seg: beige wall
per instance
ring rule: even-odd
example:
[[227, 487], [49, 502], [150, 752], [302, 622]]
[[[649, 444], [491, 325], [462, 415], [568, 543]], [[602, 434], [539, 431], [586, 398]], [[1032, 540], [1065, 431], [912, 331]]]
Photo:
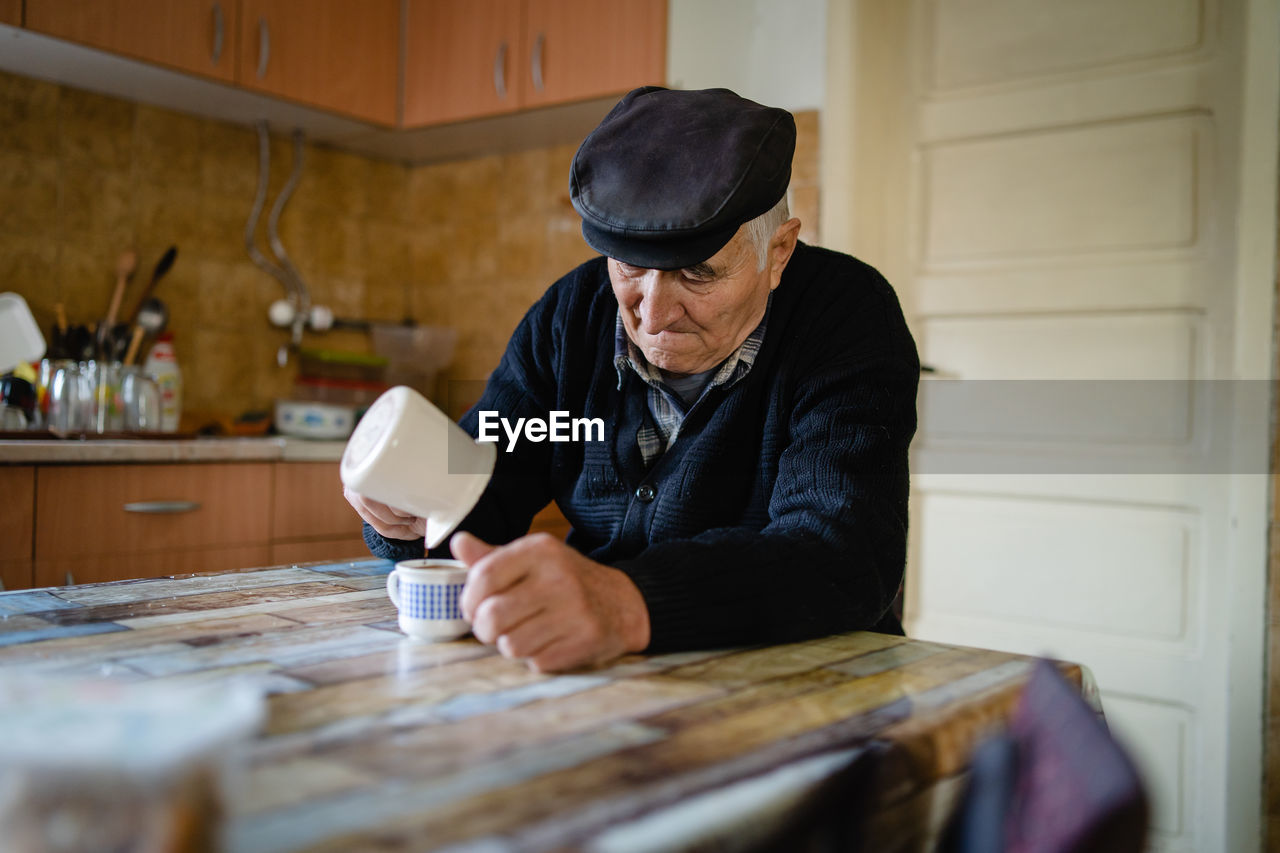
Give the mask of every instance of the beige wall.
[[[267, 323], [267, 305], [284, 294], [279, 284], [248, 261], [242, 236], [257, 182], [257, 142], [252, 129], [187, 116], [27, 78], [0, 73], [0, 289], [23, 294], [47, 335], [56, 303], [63, 302], [72, 323], [92, 323], [106, 312], [118, 254], [134, 245], [142, 260], [124, 304], [131, 307], [156, 261], [171, 243], [179, 247], [177, 263], [156, 294], [167, 302], [186, 385], [187, 427], [254, 409], [269, 409], [274, 398], [290, 394], [295, 367], [277, 368], [274, 354], [287, 335]], [[579, 220], [568, 199], [568, 169], [576, 144], [412, 168], [308, 146], [303, 180], [280, 222], [283, 242], [312, 289], [313, 297], [340, 316], [452, 326], [460, 331], [456, 362], [444, 378], [479, 379], [488, 375], [521, 315], [554, 279], [593, 254], [580, 237]], [[817, 240], [817, 113], [798, 115], [799, 137], [792, 205], [805, 222], [804, 239]], [[307, 336], [306, 346], [368, 351], [364, 334], [342, 332]], [[291, 145], [281, 137], [272, 141], [272, 199], [283, 184], [291, 164]]]

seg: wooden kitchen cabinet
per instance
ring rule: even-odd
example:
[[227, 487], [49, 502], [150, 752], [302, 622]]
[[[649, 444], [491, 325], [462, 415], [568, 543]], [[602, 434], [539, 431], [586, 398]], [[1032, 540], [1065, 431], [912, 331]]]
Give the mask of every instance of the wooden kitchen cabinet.
[[661, 85], [665, 79], [667, 0], [616, 0], [604, 4], [594, 0], [526, 0], [525, 32], [528, 60], [528, 73], [520, 75], [522, 107], [529, 108], [624, 93], [641, 85]]
[[30, 466], [0, 468], [0, 580], [6, 590], [26, 588], [32, 586], [33, 528], [35, 484], [35, 468]]
[[[234, 80], [239, 0], [26, 0], [25, 27], [37, 32], [228, 82]], [[6, 4], [0, 0], [0, 16]]]
[[361, 521], [344, 499], [336, 462], [231, 462], [160, 464], [152, 463], [0, 466], [0, 577], [6, 589], [53, 586], [326, 560], [368, 559], [370, 555], [361, 535]]
[[403, 122], [407, 127], [448, 122], [514, 111], [518, 106], [520, 86], [516, 74], [526, 67], [522, 29], [523, 0], [408, 0], [405, 23], [405, 84]]
[[400, 35], [400, 0], [385, 0], [240, 0], [240, 57], [236, 79], [241, 86], [389, 126], [397, 124]]
[[258, 565], [269, 560], [272, 472], [271, 463], [221, 463], [217, 464], [103, 465], [40, 468], [37, 473], [35, 541], [35, 582], [37, 586], [62, 585], [70, 579], [77, 583], [236, 567], [236, 560]]
[[272, 514], [272, 539], [270, 563], [275, 564], [356, 558], [366, 559], [371, 556], [363, 540], [361, 520], [344, 498], [338, 464], [327, 462], [282, 462], [275, 465], [275, 489]]
[[667, 0], [616, 0], [604, 4], [595, 0], [408, 0], [405, 28], [404, 125], [411, 127], [482, 117], [524, 109], [620, 94], [641, 85], [662, 83], [665, 78]]
[[235, 86], [391, 128], [424, 127], [621, 94], [639, 85], [662, 83], [665, 77], [667, 0], [303, 0], [25, 0], [1, 0], [0, 20], [54, 37], [229, 83]]
[[0, 0], [0, 24], [4, 24], [12, 26], [20, 26], [22, 22], [22, 0]]

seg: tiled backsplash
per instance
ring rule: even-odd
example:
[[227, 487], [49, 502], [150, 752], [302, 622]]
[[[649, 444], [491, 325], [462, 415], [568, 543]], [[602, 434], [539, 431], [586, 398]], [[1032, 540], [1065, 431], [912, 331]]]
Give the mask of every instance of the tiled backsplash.
[[[290, 394], [295, 368], [277, 368], [274, 355], [288, 333], [268, 325], [267, 306], [284, 295], [280, 284], [249, 262], [242, 239], [257, 183], [257, 142], [253, 129], [188, 116], [18, 76], [0, 74], [0, 289], [23, 294], [47, 334], [57, 302], [66, 305], [70, 322], [92, 323], [107, 311], [118, 255], [136, 246], [141, 261], [124, 304], [129, 309], [168, 245], [178, 245], [178, 261], [155, 293], [167, 303], [186, 386], [187, 425], [270, 407], [274, 398]], [[281, 238], [318, 302], [342, 317], [451, 326], [459, 330], [458, 351], [445, 379], [482, 379], [494, 367], [515, 324], [548, 284], [594, 253], [583, 241], [568, 195], [568, 167], [576, 145], [412, 167], [306, 146], [304, 176], [281, 220]], [[803, 239], [817, 242], [817, 113], [797, 115], [800, 134], [792, 186], [792, 210], [804, 221]], [[307, 335], [307, 346], [368, 351], [367, 336], [350, 331]], [[271, 200], [283, 184], [291, 168], [292, 146], [287, 138], [273, 138]]]

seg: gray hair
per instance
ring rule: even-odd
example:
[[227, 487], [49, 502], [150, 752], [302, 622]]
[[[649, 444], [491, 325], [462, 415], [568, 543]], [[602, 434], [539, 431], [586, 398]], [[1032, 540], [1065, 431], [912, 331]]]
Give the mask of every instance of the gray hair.
[[780, 226], [790, 218], [786, 192], [775, 206], [763, 214], [745, 223], [746, 236], [755, 249], [757, 257], [757, 270], [762, 271], [767, 267], [769, 245], [773, 235]]

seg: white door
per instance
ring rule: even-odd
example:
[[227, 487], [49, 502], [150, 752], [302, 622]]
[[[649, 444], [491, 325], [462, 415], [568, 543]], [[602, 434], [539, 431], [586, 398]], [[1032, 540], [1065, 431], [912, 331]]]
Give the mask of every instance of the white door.
[[[885, 269], [901, 294], [925, 362], [939, 371], [921, 385], [921, 434], [915, 446], [906, 628], [913, 637], [1067, 658], [1087, 665], [1098, 679], [1107, 718], [1140, 763], [1155, 802], [1153, 850], [1256, 851], [1260, 839], [1266, 485], [1275, 214], [1275, 2], [1261, 0], [862, 0], [830, 6], [832, 69], [847, 64], [852, 83], [829, 77], [829, 134], [824, 134], [824, 193], [847, 191], [856, 201], [824, 200], [823, 236]], [[854, 153], [839, 163], [842, 137]]]

